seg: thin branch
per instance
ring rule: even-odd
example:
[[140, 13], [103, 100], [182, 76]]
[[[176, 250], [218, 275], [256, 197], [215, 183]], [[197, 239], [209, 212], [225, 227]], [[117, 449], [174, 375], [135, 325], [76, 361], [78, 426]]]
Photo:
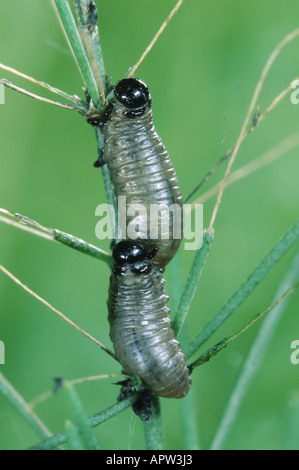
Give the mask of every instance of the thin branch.
[[79, 25], [79, 31], [87, 34], [89, 40], [85, 43], [83, 38], [83, 43], [86, 48], [90, 60], [90, 64], [96, 76], [102, 96], [102, 103], [105, 104], [105, 94], [107, 94], [111, 86], [106, 73], [104, 63], [100, 40], [98, 25], [98, 12], [96, 4], [93, 0], [75, 0], [74, 4], [77, 14]]
[[[182, 428], [183, 449], [194, 450], [199, 450], [201, 449], [196, 412], [196, 391], [194, 387], [191, 387], [186, 397], [180, 399], [178, 403], [180, 414], [181, 430]], [[170, 301], [170, 307], [172, 311], [176, 311], [180, 301], [180, 293], [182, 293], [184, 288], [182, 251], [180, 249], [171, 262], [168, 267], [168, 277]], [[179, 340], [183, 353], [189, 340], [188, 325], [185, 324], [180, 333]]]
[[183, 291], [175, 314], [173, 319], [172, 326], [175, 332], [179, 334], [181, 328], [185, 320], [200, 280], [214, 237], [214, 230], [208, 230], [203, 232], [203, 237], [201, 246], [196, 250], [188, 277]]
[[228, 319], [247, 298], [266, 276], [270, 271], [280, 260], [299, 238], [299, 218], [294, 224], [283, 236], [263, 259], [247, 278], [239, 287], [229, 299], [221, 308], [218, 312], [195, 337], [189, 344], [186, 352], [186, 356], [189, 357], [200, 348], [205, 341]]
[[68, 100], [72, 101], [74, 104], [83, 106], [83, 102], [78, 96], [74, 95], [71, 95], [65, 92], [50, 85], [45, 82], [37, 80], [36, 79], [21, 72], [13, 68], [0, 63], [0, 69], [7, 71], [26, 80], [44, 88], [48, 90], [53, 93], [57, 94]]
[[244, 139], [244, 135], [249, 122], [255, 108], [256, 108], [257, 102], [259, 96], [267, 76], [275, 60], [281, 51], [288, 43], [294, 39], [299, 36], [299, 29], [297, 29], [286, 36], [278, 45], [272, 53], [269, 58], [263, 70], [260, 78], [254, 91], [253, 96], [240, 133], [239, 137], [237, 141], [227, 168], [217, 199], [212, 215], [209, 226], [209, 228], [213, 228], [215, 220], [222, 198], [225, 187], [233, 165], [242, 142]]
[[59, 19], [62, 28], [74, 57], [79, 70], [84, 81], [94, 105], [97, 107], [101, 101], [100, 93], [94, 73], [90, 66], [86, 52], [83, 44], [74, 18], [69, 4], [67, 0], [52, 0], [52, 3]]
[[[32, 227], [21, 224], [20, 223], [5, 217], [0, 216], [0, 222], [2, 222], [24, 231], [26, 231], [32, 234], [46, 239], [50, 241], [55, 241], [51, 236], [32, 228]], [[1, 213], [1, 208], [0, 211]]]
[[53, 435], [51, 432], [34, 412], [30, 406], [13, 386], [7, 380], [1, 372], [0, 374], [0, 392], [11, 404], [20, 414], [37, 434], [41, 439], [45, 439]]
[[156, 34], [151, 42], [145, 50], [136, 64], [131, 68], [130, 68], [127, 76], [128, 78], [132, 77], [140, 65], [151, 50], [158, 39], [164, 31], [167, 26], [182, 4], [184, 0], [179, 0], [169, 15], [163, 23]]
[[256, 126], [257, 125], [261, 123], [265, 118], [289, 93], [292, 89], [292, 85], [294, 81], [298, 81], [299, 77], [296, 77], [281, 93], [277, 96], [267, 108], [257, 119], [256, 125], [251, 127], [250, 131], [252, 132]]
[[78, 426], [68, 419], [66, 419], [65, 422], [65, 431], [67, 435], [67, 442], [69, 450], [82, 450], [80, 451], [85, 450], [83, 443], [81, 439], [79, 430]]
[[[230, 174], [226, 186], [227, 187], [236, 182], [248, 176], [256, 171], [280, 158], [288, 152], [298, 147], [299, 143], [299, 134], [298, 132], [289, 137], [266, 153], [253, 161]], [[196, 204], [202, 204], [217, 194], [221, 186], [221, 181], [215, 185], [209, 190], [197, 199], [190, 205], [187, 206], [185, 210], [187, 214], [195, 208]]]
[[0, 79], [0, 84], [1, 84], [20, 93], [42, 102], [66, 109], [70, 110], [74, 110], [78, 111], [78, 107], [70, 105], [65, 103], [57, 102], [41, 96], [30, 92], [13, 84], [9, 81], [5, 79]]
[[258, 321], [262, 319], [265, 315], [271, 311], [295, 290], [299, 287], [299, 282], [297, 282], [285, 292], [266, 309], [263, 311], [255, 315], [250, 322], [237, 332], [229, 337], [225, 338], [214, 346], [210, 348], [196, 360], [188, 366], [191, 373], [194, 368], [202, 365], [209, 361], [213, 357], [217, 355], [222, 349], [226, 348], [226, 346], [236, 339], [245, 332]]
[[152, 395], [151, 398], [151, 405], [152, 413], [150, 418], [148, 421], [144, 421], [143, 426], [144, 424], [144, 431], [146, 446], [147, 450], [164, 450], [165, 446], [162, 423], [159, 397]]
[[[265, 357], [265, 355], [268, 350], [274, 335], [278, 328], [281, 320], [287, 309], [290, 297], [283, 302], [279, 304], [268, 317], [266, 317], [254, 340], [246, 359], [242, 365], [239, 376], [236, 381], [226, 406], [221, 420], [210, 448], [214, 450], [223, 448], [224, 443], [228, 436], [237, 417], [238, 413], [254, 377]], [[299, 270], [299, 253], [298, 250], [279, 286], [275, 297], [279, 296], [298, 278]]]
[[25, 285], [9, 271], [0, 264], [0, 270], [32, 296], [45, 305], [70, 325], [78, 331], [94, 342], [98, 345], [107, 353], [115, 359], [116, 358], [113, 352], [102, 343], [80, 327], [61, 312], [54, 307], [48, 302], [41, 297]]
[[[294, 80], [276, 97], [262, 114], [257, 114], [254, 118], [254, 122], [248, 127], [246, 132], [244, 135], [242, 140], [249, 136], [248, 135], [252, 133], [271, 111], [285, 98], [292, 89], [292, 85], [294, 81], [299, 80], [299, 77]], [[203, 185], [212, 175], [220, 166], [220, 165], [230, 157], [235, 149], [236, 143], [221, 157], [221, 158], [192, 191], [185, 200], [186, 204], [192, 197]], [[229, 185], [229, 179], [226, 184]], [[198, 204], [198, 201], [194, 202]], [[220, 190], [220, 183], [219, 188]]]
[[[23, 230], [30, 232], [32, 234], [39, 236], [48, 240], [58, 242], [83, 253], [105, 262], [109, 265], [112, 263], [112, 258], [108, 253], [92, 244], [88, 243], [83, 240], [72, 235], [56, 229], [47, 228], [30, 218], [17, 213], [13, 213], [5, 209], [0, 208], [0, 213], [4, 214], [4, 218], [0, 216], [0, 222], [4, 222], [17, 228]], [[18, 221], [11, 220], [10, 217]]]
[[71, 413], [72, 418], [78, 429], [78, 437], [80, 434], [87, 450], [100, 450], [100, 446], [88, 421], [84, 408], [78, 395], [76, 391], [72, 385], [67, 381], [63, 381], [63, 389], [65, 393], [67, 398], [67, 402]]
[[[101, 412], [97, 413], [89, 418], [88, 417], [88, 422], [91, 427], [95, 427], [110, 419], [126, 409], [132, 405], [137, 398], [133, 396], [121, 401], [114, 405]], [[55, 435], [46, 440], [45, 440], [30, 448], [29, 450], [48, 450], [56, 448], [67, 441], [67, 435], [64, 431], [60, 433]]]
[[13, 213], [9, 211], [6, 209], [0, 208], [0, 213], [4, 214], [5, 216], [10, 217], [13, 219], [17, 220], [19, 222], [14, 222], [16, 221], [9, 219], [5, 219], [6, 223], [16, 226], [16, 227], [21, 229], [34, 228], [42, 231], [51, 236], [52, 230], [43, 226], [34, 220], [26, 216], [22, 215], [18, 213]]
[[[79, 379], [68, 380], [69, 383], [73, 385], [83, 384], [84, 383], [101, 380], [111, 378], [123, 378], [127, 377], [121, 374], [102, 374], [100, 375], [92, 376], [77, 378]], [[48, 390], [39, 395], [29, 402], [29, 407], [34, 408], [39, 404], [54, 396], [54, 394], [53, 390]]]
[[88, 34], [87, 31], [81, 30], [80, 33], [81, 38], [88, 56], [90, 60], [90, 64], [92, 69], [94, 72], [99, 89], [100, 90], [101, 100], [102, 105], [106, 104], [105, 92], [104, 87], [99, 71], [97, 67], [97, 63], [93, 48]]

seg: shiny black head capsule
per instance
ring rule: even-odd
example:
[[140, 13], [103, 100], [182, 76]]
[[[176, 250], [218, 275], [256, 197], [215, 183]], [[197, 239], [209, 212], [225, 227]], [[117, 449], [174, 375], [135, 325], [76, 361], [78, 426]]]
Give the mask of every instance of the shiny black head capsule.
[[144, 261], [147, 258], [148, 254], [147, 248], [142, 243], [130, 240], [131, 241], [122, 241], [118, 243], [115, 247], [113, 251], [113, 256], [115, 263], [119, 266], [126, 264], [133, 264]]
[[144, 82], [138, 79], [130, 78], [121, 80], [114, 86], [114, 93], [117, 100], [125, 106], [128, 110], [126, 115], [132, 117], [138, 115], [143, 114], [147, 104], [151, 102], [151, 98], [147, 87]]

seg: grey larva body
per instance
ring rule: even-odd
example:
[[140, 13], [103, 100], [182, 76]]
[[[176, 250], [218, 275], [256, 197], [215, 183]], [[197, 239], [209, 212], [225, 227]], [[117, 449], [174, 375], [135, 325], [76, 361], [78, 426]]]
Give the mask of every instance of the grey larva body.
[[[133, 79], [123, 79], [115, 88], [116, 99], [112, 106], [108, 119], [102, 126], [102, 130], [105, 144], [101, 157], [102, 164], [107, 163], [109, 168], [116, 196], [126, 196], [126, 210], [133, 204], [142, 204], [146, 210], [146, 214], [134, 215], [126, 215], [126, 226], [139, 227], [136, 234], [136, 238], [151, 247], [156, 246], [158, 250], [154, 262], [160, 267], [164, 267], [175, 254], [181, 243], [182, 229], [182, 212], [183, 202], [176, 175], [168, 154], [162, 142], [155, 129], [152, 118], [151, 101], [148, 90], [143, 82]], [[150, 205], [156, 205], [165, 206], [170, 221], [166, 223], [166, 212], [159, 213], [152, 226], [155, 222], [158, 233], [156, 237], [150, 231]], [[136, 100], [136, 89], [139, 85], [142, 89], [142, 93], [148, 94]], [[123, 239], [134, 238], [126, 234]], [[133, 84], [128, 86], [128, 82]]]
[[167, 306], [168, 298], [165, 294], [164, 281], [161, 270], [150, 261], [146, 261], [145, 268], [141, 263], [141, 268], [134, 265], [125, 264], [122, 268], [118, 268], [111, 274], [108, 305], [110, 328], [110, 336], [114, 346], [116, 356], [127, 374], [131, 376], [139, 376], [148, 388], [161, 397], [176, 398], [184, 397], [188, 392], [191, 382], [183, 353], [172, 329]]

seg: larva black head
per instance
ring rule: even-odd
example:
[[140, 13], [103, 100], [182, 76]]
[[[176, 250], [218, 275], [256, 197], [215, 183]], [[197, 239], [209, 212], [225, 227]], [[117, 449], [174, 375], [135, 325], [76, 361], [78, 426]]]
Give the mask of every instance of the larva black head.
[[114, 93], [117, 100], [118, 101], [123, 104], [126, 109], [124, 114], [128, 117], [133, 117], [138, 116], [143, 114], [147, 105], [147, 104], [151, 105], [151, 99], [148, 88], [145, 83], [138, 79], [130, 78], [121, 80], [114, 86]]
[[147, 258], [148, 254], [147, 248], [142, 243], [131, 240], [126, 241], [122, 241], [118, 243], [115, 247], [113, 251], [113, 256], [115, 263], [119, 266], [126, 264], [133, 264], [144, 261]]

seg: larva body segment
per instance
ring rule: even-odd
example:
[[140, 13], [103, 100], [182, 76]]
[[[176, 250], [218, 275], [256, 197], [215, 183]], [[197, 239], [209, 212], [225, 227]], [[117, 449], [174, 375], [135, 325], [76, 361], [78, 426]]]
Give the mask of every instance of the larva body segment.
[[[142, 204], [145, 209], [145, 213], [126, 215], [126, 226], [139, 227], [135, 238], [146, 244], [149, 248], [157, 247], [157, 252], [154, 263], [163, 268], [175, 254], [181, 243], [183, 218], [182, 213], [183, 202], [176, 175], [168, 154], [162, 142], [155, 129], [152, 118], [151, 99], [146, 85], [138, 79], [123, 79], [115, 87], [115, 99], [108, 118], [102, 125], [102, 130], [105, 144], [101, 157], [102, 164], [107, 162], [115, 189], [115, 196], [126, 196], [126, 212], [131, 204]], [[156, 218], [150, 219], [150, 213], [151, 205], [158, 205], [167, 212], [158, 213]], [[154, 224], [158, 231], [154, 234], [149, 230]], [[127, 235], [121, 238], [129, 239], [134, 237]]]
[[[160, 269], [149, 258], [133, 263], [122, 263], [121, 267], [116, 263], [110, 279], [110, 284], [108, 305], [110, 328], [110, 336], [114, 346], [116, 356], [127, 374], [131, 376], [139, 376], [147, 387], [159, 396], [171, 398], [180, 398], [185, 396], [188, 392], [191, 382], [183, 353], [172, 329], [167, 304], [168, 298], [165, 294], [164, 280]], [[115, 247], [118, 251], [120, 245], [133, 242], [122, 242]]]

